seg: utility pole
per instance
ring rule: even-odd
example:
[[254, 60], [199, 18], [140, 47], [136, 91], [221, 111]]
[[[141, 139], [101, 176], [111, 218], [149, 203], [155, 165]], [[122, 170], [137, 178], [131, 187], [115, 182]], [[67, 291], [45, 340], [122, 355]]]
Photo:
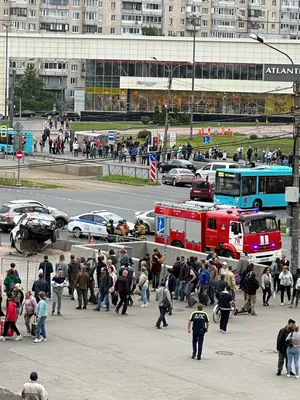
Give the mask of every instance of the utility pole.
[[8, 118], [8, 81], [9, 69], [8, 62], [9, 64], [8, 53], [8, 43], [9, 35], [8, 37], [9, 31], [9, 24], [3, 24], [5, 23], [1, 24], [5, 27], [6, 27], [5, 46], [5, 100], [4, 113], [4, 117], [7, 122]]
[[172, 84], [173, 72], [171, 68], [169, 68], [168, 71], [168, 86], [167, 101], [165, 119], [164, 135], [163, 148], [163, 162], [165, 162], [167, 158], [167, 150], [168, 134], [169, 118], [169, 114], [171, 99], [171, 90]]
[[16, 71], [17, 70], [13, 69], [12, 74], [12, 81], [10, 95], [10, 108], [9, 117], [10, 115], [9, 124], [10, 128], [14, 127], [13, 126], [14, 118], [14, 105], [15, 91], [16, 75]]

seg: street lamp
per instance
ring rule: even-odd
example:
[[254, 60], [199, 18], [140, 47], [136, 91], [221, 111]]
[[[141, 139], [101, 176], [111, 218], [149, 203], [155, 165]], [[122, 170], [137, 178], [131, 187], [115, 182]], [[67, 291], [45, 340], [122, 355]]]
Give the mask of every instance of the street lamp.
[[64, 109], [64, 90], [65, 92], [64, 85], [64, 66], [66, 65], [67, 61], [62, 61], [61, 64], [61, 113], [63, 113]]
[[291, 63], [293, 67], [294, 82], [293, 83], [293, 90], [295, 101], [291, 111], [294, 116], [294, 127], [293, 138], [294, 142], [293, 147], [293, 185], [297, 190], [297, 201], [292, 203], [292, 229], [291, 252], [291, 271], [295, 274], [298, 267], [299, 249], [299, 240], [298, 236], [299, 232], [299, 162], [300, 128], [300, 82], [296, 79], [293, 59], [286, 53], [274, 47], [267, 43], [265, 43], [264, 39], [254, 34], [249, 34], [250, 38], [257, 41], [262, 44], [280, 53], [288, 58]]
[[193, 139], [193, 132], [194, 102], [195, 93], [194, 89], [195, 85], [195, 56], [196, 36], [196, 27], [201, 25], [201, 16], [195, 16], [191, 15], [192, 18], [191, 23], [193, 26], [193, 51], [192, 72], [192, 85], [191, 100], [190, 121], [190, 139]]
[[167, 150], [168, 130], [169, 118], [169, 114], [171, 99], [171, 90], [174, 71], [184, 65], [188, 64], [190, 63], [184, 62], [186, 63], [179, 64], [172, 68], [164, 62], [163, 61], [159, 61], [156, 57], [152, 56], [151, 58], [164, 66], [168, 74], [168, 88], [167, 101], [165, 119], [164, 135], [162, 156], [164, 163], [166, 159]]

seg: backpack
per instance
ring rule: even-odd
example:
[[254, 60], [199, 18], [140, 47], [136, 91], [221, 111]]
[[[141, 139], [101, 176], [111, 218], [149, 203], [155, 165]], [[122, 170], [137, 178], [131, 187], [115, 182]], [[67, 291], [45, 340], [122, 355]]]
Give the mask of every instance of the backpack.
[[13, 289], [14, 288], [16, 283], [15, 282], [14, 280], [10, 280], [9, 282], [8, 289], [8, 293], [11, 293]]
[[296, 282], [295, 288], [297, 288], [295, 289], [300, 291], [300, 278], [298, 278]]

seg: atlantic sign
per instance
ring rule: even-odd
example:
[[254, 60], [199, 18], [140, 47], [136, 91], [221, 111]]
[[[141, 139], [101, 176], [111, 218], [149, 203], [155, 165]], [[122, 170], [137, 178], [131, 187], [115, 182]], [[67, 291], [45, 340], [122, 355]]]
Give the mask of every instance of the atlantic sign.
[[296, 79], [300, 79], [300, 66], [298, 65], [292, 66], [294, 65], [288, 64], [290, 65], [282, 64], [265, 64], [264, 67], [264, 81], [273, 81], [292, 82], [296, 80]]

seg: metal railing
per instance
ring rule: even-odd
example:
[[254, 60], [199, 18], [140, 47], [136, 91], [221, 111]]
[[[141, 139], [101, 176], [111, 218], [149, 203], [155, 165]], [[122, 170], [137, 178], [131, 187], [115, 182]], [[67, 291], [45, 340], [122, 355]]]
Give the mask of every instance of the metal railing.
[[13, 261], [16, 265], [16, 270], [18, 271], [21, 281], [21, 285], [24, 290], [31, 290], [34, 282], [38, 277], [38, 273], [40, 261], [27, 260], [7, 258], [0, 258], [0, 272], [3, 276], [4, 280], [6, 276], [6, 272], [10, 269], [10, 265]]
[[108, 164], [108, 174], [111, 175], [117, 175], [126, 176], [144, 179], [150, 179], [150, 171], [148, 167], [140, 167], [134, 166], [128, 165], [130, 166], [112, 164]]
[[11, 184], [11, 182], [14, 186], [16, 183], [16, 176], [15, 172], [0, 172], [0, 179], [2, 184], [5, 185], [7, 182], [7, 184]]

